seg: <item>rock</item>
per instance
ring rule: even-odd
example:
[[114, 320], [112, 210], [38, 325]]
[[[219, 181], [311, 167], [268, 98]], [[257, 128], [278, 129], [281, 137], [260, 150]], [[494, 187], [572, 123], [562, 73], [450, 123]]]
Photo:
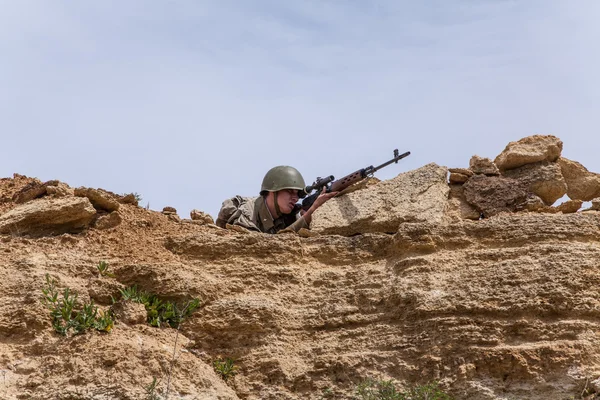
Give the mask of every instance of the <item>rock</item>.
[[311, 237], [315, 237], [320, 235], [318, 233], [311, 230], [304, 228], [302, 228], [297, 232], [300, 237], [304, 237], [306, 238]]
[[145, 324], [147, 317], [147, 313], [144, 305], [130, 301], [121, 300], [111, 306], [111, 309], [115, 315], [116, 319], [120, 322], [131, 325], [141, 324]]
[[181, 222], [181, 218], [176, 214], [168, 213], [164, 214], [166, 215], [168, 219], [174, 222]]
[[513, 169], [504, 171], [503, 176], [517, 180], [527, 185], [530, 192], [534, 193], [542, 199], [546, 205], [551, 205], [567, 193], [567, 185], [562, 175], [560, 166], [553, 162], [544, 161], [536, 163], [529, 164]]
[[450, 183], [453, 184], [461, 184], [466, 182], [469, 178], [469, 176], [458, 173], [450, 173], [449, 180]]
[[444, 215], [449, 189], [446, 181], [447, 169], [432, 163], [416, 170], [401, 174], [394, 178], [371, 187], [333, 198], [327, 202], [314, 213], [311, 228], [316, 232], [323, 234], [335, 234], [347, 236], [360, 233], [375, 232], [396, 232], [399, 224], [408, 221], [440, 221]]
[[118, 210], [120, 205], [116, 200], [114, 196], [100, 189], [96, 189], [81, 187], [74, 189], [75, 196], [82, 197], [87, 197], [95, 208], [101, 210], [105, 210], [110, 212]]
[[562, 170], [562, 174], [566, 182], [567, 188], [567, 194], [571, 199], [578, 200], [589, 201], [600, 196], [600, 174], [594, 173], [589, 171], [580, 163], [562, 157], [557, 160]]
[[167, 206], [163, 208], [162, 213], [165, 214], [176, 214], [177, 212], [177, 210], [173, 207]]
[[488, 158], [484, 158], [474, 155], [470, 160], [470, 170], [475, 174], [481, 174], [491, 176], [496, 176], [500, 174], [500, 173], [496, 165]]
[[510, 142], [502, 152], [494, 161], [498, 168], [503, 171], [542, 161], [555, 162], [560, 156], [562, 151], [563, 145], [562, 141], [557, 137], [550, 135], [533, 135], [514, 142]]
[[577, 212], [581, 207], [584, 201], [580, 200], [568, 200], [561, 204], [556, 207], [557, 211], [561, 212], [564, 214]]
[[50, 195], [54, 197], [60, 197], [73, 196], [74, 194], [74, 189], [73, 189], [66, 184], [58, 181], [56, 185], [50, 185], [46, 186], [46, 194]]
[[476, 175], [472, 177], [463, 185], [467, 202], [472, 205], [486, 217], [489, 217], [504, 212], [513, 212], [524, 208], [530, 194], [527, 184], [512, 178], [502, 177], [491, 177], [483, 175]]
[[199, 221], [208, 224], [214, 224], [214, 221], [212, 217], [208, 214], [198, 210], [195, 209], [190, 212], [190, 216], [192, 220], [197, 221]]
[[226, 229], [240, 233], [247, 234], [251, 233], [253, 232], [241, 226], [237, 225], [226, 224]]
[[532, 194], [530, 194], [525, 203], [519, 208], [517, 210], [523, 209], [524, 210], [532, 212], [538, 211], [542, 212], [545, 208], [548, 208], [544, 202], [539, 196]]
[[99, 216], [96, 221], [94, 225], [95, 228], [100, 230], [109, 229], [117, 226], [122, 223], [122, 219], [119, 213], [115, 211], [111, 212], [111, 213]]
[[10, 233], [16, 235], [31, 235], [35, 236], [39, 235], [78, 232], [88, 227], [95, 216], [97, 212], [87, 198], [67, 197], [55, 199], [39, 199], [17, 207], [0, 216], [0, 233]]
[[592, 203], [591, 211], [592, 210], [600, 210], [600, 198], [596, 198], [591, 201]]
[[13, 195], [12, 199], [15, 203], [20, 204], [25, 203], [36, 198], [43, 196], [46, 192], [46, 186], [41, 182], [37, 180], [28, 184], [19, 191]]
[[127, 204], [131, 204], [137, 206], [139, 202], [138, 199], [134, 193], [130, 193], [119, 197], [118, 200], [120, 203]]
[[450, 188], [448, 200], [448, 215], [460, 219], [478, 220], [480, 217], [480, 213], [478, 210], [468, 203], [465, 197], [463, 185], [459, 184], [452, 184], [448, 186]]
[[473, 171], [467, 168], [449, 168], [449, 172], [451, 173], [455, 173], [463, 175], [465, 175], [468, 177], [470, 177], [474, 175]]

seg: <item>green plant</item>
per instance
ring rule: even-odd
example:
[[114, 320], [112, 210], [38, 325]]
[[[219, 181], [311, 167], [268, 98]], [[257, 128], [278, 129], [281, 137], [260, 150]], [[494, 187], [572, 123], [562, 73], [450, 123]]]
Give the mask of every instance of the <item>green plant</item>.
[[444, 392], [439, 387], [437, 382], [431, 382], [425, 385], [410, 387], [404, 394], [403, 400], [453, 400], [450, 396]]
[[171, 301], [162, 300], [158, 296], [139, 289], [136, 285], [125, 288], [119, 290], [123, 299], [139, 303], [144, 305], [147, 313], [147, 321], [151, 326], [160, 327], [165, 323], [174, 328], [178, 328], [181, 322], [192, 314], [200, 305], [200, 300], [196, 299], [190, 300], [183, 308]]
[[321, 400], [329, 399], [333, 399], [335, 395], [334, 394], [333, 390], [331, 388], [327, 387], [328, 388], [323, 389], [320, 399]]
[[230, 358], [223, 359], [219, 357], [213, 361], [213, 367], [216, 373], [220, 375], [223, 380], [226, 381], [236, 375], [238, 371], [238, 367], [234, 364], [234, 360]]
[[157, 388], [160, 383], [160, 381], [158, 381], [156, 377], [153, 377], [153, 381], [149, 385], [144, 387], [146, 397], [145, 400], [160, 400], [161, 398], [157, 392]]
[[405, 400], [396, 389], [392, 381], [376, 381], [369, 378], [357, 385], [356, 392], [361, 400]]
[[107, 262], [101, 260], [97, 266], [97, 269], [101, 277], [102, 276], [113, 277], [114, 279], [114, 274], [113, 274], [109, 272], [108, 271], [109, 266]]
[[387, 381], [383, 380], [378, 381], [371, 379], [367, 379], [356, 386], [356, 392], [359, 400], [452, 400], [452, 397], [442, 391], [439, 387], [437, 382], [433, 382], [423, 385], [409, 387], [405, 392], [399, 392], [391, 380]]
[[55, 331], [60, 334], [66, 336], [71, 329], [75, 335], [82, 333], [89, 329], [94, 328], [100, 331], [110, 332], [114, 323], [112, 314], [108, 313], [102, 313], [98, 318], [99, 312], [97, 306], [91, 301], [82, 305], [80, 310], [76, 310], [78, 307], [77, 294], [72, 292], [69, 288], [65, 288], [60, 299], [56, 280], [46, 273], [46, 283], [42, 290], [42, 301], [50, 311], [52, 319], [52, 325]]

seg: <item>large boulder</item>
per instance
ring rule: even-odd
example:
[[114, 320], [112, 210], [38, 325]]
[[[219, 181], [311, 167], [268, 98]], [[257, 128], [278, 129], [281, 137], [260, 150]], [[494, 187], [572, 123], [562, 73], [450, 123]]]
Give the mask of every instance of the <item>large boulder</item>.
[[396, 232], [400, 223], [406, 222], [439, 221], [443, 219], [447, 201], [449, 189], [446, 179], [448, 171], [446, 167], [442, 167], [432, 163], [416, 170], [401, 174], [390, 180], [381, 182], [376, 185], [331, 199], [317, 210], [314, 214], [311, 226], [312, 230], [324, 234], [336, 234], [348, 236], [355, 234], [371, 232]]
[[600, 174], [594, 173], [589, 171], [580, 163], [562, 157], [557, 160], [561, 168], [562, 174], [566, 182], [567, 188], [567, 195], [572, 199], [587, 201], [600, 197]]
[[489, 217], [504, 212], [513, 212], [524, 208], [530, 194], [527, 183], [512, 178], [504, 177], [491, 177], [483, 175], [475, 175], [468, 180], [463, 186], [465, 195], [467, 202], [475, 207], [485, 217]]
[[74, 195], [80, 197], [87, 197], [96, 209], [100, 210], [104, 210], [110, 212], [118, 210], [120, 205], [115, 196], [103, 190], [99, 189], [87, 188], [83, 187], [75, 188]]
[[26, 235], [39, 236], [49, 234], [74, 233], [82, 230], [89, 226], [95, 216], [96, 211], [90, 202], [87, 198], [69, 197], [50, 199], [46, 198], [32, 201], [11, 210], [0, 216], [0, 233], [9, 233], [15, 235]]
[[532, 164], [528, 164], [514, 169], [503, 171], [504, 176], [518, 180], [528, 185], [529, 190], [541, 198], [546, 205], [551, 205], [567, 193], [567, 185], [561, 172], [561, 168], [557, 163], [553, 162], [544, 161]]
[[557, 137], [550, 135], [533, 135], [514, 142], [510, 142], [506, 147], [496, 158], [494, 162], [499, 169], [503, 171], [542, 161], [548, 161], [552, 162], [557, 160], [560, 156], [562, 151], [563, 145], [562, 141]]

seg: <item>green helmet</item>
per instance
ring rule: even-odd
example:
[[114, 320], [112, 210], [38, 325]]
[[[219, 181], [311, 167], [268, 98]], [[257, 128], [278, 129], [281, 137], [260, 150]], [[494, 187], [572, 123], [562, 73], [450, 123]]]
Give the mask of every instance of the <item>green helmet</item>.
[[268, 192], [274, 192], [286, 189], [296, 189], [300, 198], [304, 198], [306, 195], [304, 189], [306, 185], [302, 176], [298, 170], [290, 166], [276, 166], [267, 172], [263, 180], [260, 194], [262, 195]]

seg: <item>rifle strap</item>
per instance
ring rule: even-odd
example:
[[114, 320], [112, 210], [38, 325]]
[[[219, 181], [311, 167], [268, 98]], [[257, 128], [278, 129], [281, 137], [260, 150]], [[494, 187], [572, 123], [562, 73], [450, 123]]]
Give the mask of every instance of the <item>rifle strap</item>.
[[278, 204], [278, 191], [275, 191], [274, 194], [274, 205], [277, 216], [276, 214], [275, 218], [279, 218], [282, 214]]

